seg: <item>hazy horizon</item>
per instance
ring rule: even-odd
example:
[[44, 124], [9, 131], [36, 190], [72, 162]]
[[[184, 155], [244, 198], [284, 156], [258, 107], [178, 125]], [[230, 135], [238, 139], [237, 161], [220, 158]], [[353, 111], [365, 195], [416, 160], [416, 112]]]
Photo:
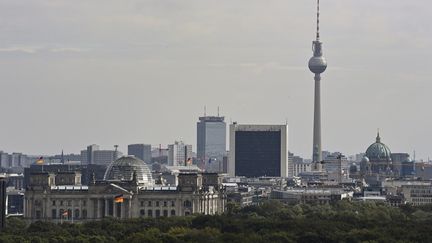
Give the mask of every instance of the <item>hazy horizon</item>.
[[[0, 124], [0, 151], [36, 154], [77, 153], [91, 143], [99, 144], [104, 149], [112, 149], [114, 144], [120, 144], [120, 151], [127, 152], [126, 145], [134, 143], [168, 144], [180, 139], [196, 147], [196, 123], [207, 106], [207, 115], [216, 115], [218, 105], [227, 122], [262, 124], [283, 124], [288, 120], [289, 132], [289, 151], [309, 159], [312, 153], [313, 92], [313, 75], [307, 68], [308, 59], [312, 56], [311, 46], [315, 33], [315, 1], [273, 0], [268, 1], [250, 0], [229, 1], [225, 0], [143, 0], [117, 1], [113, 0], [77, 1], [57, 0], [0, 0], [0, 107], [3, 119]], [[431, 60], [432, 27], [429, 22], [431, 2], [423, 0], [416, 1], [329, 0], [321, 2], [321, 38], [328, 67], [322, 78], [321, 89], [323, 150], [340, 151], [348, 155], [364, 152], [374, 140], [379, 127], [383, 142], [394, 152], [416, 153], [416, 157], [426, 159], [431, 155], [429, 141], [432, 131], [429, 121], [432, 115], [429, 111], [429, 91], [432, 87], [428, 70]]]

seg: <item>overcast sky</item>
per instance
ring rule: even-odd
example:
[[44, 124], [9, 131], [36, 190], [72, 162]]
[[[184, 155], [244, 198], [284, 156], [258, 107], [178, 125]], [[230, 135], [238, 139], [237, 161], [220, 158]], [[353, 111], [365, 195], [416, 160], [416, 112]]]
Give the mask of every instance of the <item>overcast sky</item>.
[[[313, 96], [313, 76], [307, 68], [307, 62], [312, 54], [311, 45], [315, 32], [315, 0], [99, 0], [0, 0], [0, 150], [33, 154], [76, 153], [87, 145], [95, 143], [106, 149], [117, 143], [125, 153], [127, 144], [134, 143], [168, 144], [179, 138], [196, 147], [196, 122], [206, 104], [208, 114], [216, 114], [218, 105], [228, 122], [283, 124], [287, 119], [289, 126], [289, 150], [310, 159], [312, 150]], [[322, 78], [322, 137], [323, 149], [351, 154], [362, 152], [374, 141], [378, 127], [381, 131], [382, 140], [394, 152], [417, 152], [417, 158], [426, 158], [432, 154], [431, 146], [432, 128], [431, 98], [432, 30], [430, 12], [432, 2], [424, 0], [409, 1], [403, 0], [382, 1], [372, 0], [322, 0], [321, 39], [324, 43], [324, 53], [329, 65]]]

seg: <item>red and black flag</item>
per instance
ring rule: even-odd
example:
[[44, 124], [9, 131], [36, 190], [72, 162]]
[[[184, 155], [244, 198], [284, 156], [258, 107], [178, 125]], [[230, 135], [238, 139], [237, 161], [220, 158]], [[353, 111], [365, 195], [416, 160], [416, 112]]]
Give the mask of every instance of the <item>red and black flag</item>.
[[124, 199], [123, 195], [118, 195], [114, 197], [114, 202], [117, 203], [123, 203]]

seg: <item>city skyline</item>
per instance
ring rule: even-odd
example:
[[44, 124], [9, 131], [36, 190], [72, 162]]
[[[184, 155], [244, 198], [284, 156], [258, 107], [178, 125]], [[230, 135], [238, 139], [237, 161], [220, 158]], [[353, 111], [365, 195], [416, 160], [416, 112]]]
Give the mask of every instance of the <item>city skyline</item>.
[[[123, 5], [115, 1], [75, 2], [38, 0], [30, 2], [0, 1], [0, 12], [4, 19], [0, 25], [2, 44], [0, 48], [0, 82], [3, 91], [0, 97], [0, 107], [4, 115], [0, 128], [0, 149], [9, 152], [23, 152], [29, 154], [47, 154], [79, 152], [82, 147], [94, 143], [110, 148], [115, 144], [121, 144], [121, 150], [126, 151], [126, 145], [134, 143], [168, 144], [179, 138], [196, 146], [195, 124], [205, 104], [209, 109], [208, 114], [216, 114], [216, 107], [220, 106], [227, 121], [254, 124], [283, 124], [288, 120], [290, 150], [306, 158], [310, 156], [313, 97], [311, 75], [304, 64], [310, 55], [310, 43], [315, 23], [315, 1], [283, 1], [236, 3], [225, 1], [212, 2], [182, 1], [159, 2], [147, 1], [133, 1]], [[326, 56], [331, 62], [322, 87], [322, 123], [323, 150], [342, 151], [348, 154], [363, 153], [375, 137], [376, 128], [380, 128], [382, 136], [393, 152], [416, 152], [418, 158], [426, 159], [430, 156], [428, 139], [432, 132], [428, 122], [432, 115], [428, 113], [428, 91], [431, 87], [427, 70], [431, 51], [428, 46], [432, 38], [427, 9], [432, 4], [425, 1], [408, 2], [398, 0], [387, 3], [372, 1], [343, 1], [330, 0], [322, 3], [326, 50]], [[182, 109], [174, 108], [171, 104], [182, 101]]]

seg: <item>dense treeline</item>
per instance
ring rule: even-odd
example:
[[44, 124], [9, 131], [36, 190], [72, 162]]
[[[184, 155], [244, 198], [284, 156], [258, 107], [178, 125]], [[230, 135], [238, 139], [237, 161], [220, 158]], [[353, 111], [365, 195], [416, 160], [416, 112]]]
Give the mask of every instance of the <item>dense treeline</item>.
[[379, 204], [369, 203], [352, 203], [343, 201], [333, 205], [306, 205], [284, 206], [277, 202], [268, 202], [261, 206], [253, 206], [240, 209], [230, 205], [225, 215], [209, 216], [201, 215], [152, 219], [146, 218], [120, 221], [116, 220], [107, 220], [90, 222], [82, 224], [57, 224], [42, 222], [38, 222], [28, 225], [20, 219], [8, 219], [8, 226], [0, 236], [0, 242], [152, 242], [301, 242], [432, 242], [432, 207], [417, 207], [405, 206], [401, 208], [394, 208]]

